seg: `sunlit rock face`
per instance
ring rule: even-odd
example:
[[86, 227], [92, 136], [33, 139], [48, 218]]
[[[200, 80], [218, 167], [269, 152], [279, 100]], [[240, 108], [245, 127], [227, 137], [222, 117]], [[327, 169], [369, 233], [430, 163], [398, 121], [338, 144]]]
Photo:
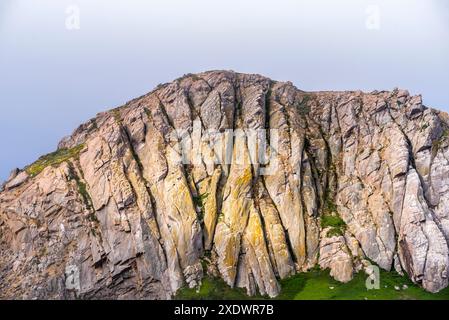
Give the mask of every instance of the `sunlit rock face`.
[[118, 108], [98, 115], [61, 141], [59, 150], [23, 170], [14, 170], [0, 194], [0, 298], [83, 299], [169, 299], [183, 286], [196, 287], [207, 274], [221, 277], [229, 286], [245, 288], [250, 296], [258, 293], [274, 297], [280, 293], [279, 280], [315, 267], [328, 268], [335, 279], [346, 283], [373, 263], [384, 269], [403, 272], [428, 291], [437, 292], [448, 285], [449, 183], [448, 115], [423, 106], [421, 98], [400, 90], [389, 92], [303, 92], [290, 83], [277, 82], [261, 76], [222, 71], [212, 71], [180, 78]]

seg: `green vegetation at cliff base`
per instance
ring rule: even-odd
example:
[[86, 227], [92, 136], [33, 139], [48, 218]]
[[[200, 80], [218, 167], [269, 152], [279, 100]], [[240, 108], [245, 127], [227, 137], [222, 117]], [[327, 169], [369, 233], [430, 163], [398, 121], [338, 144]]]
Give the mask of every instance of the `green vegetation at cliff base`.
[[[197, 287], [192, 289], [186, 287], [179, 290], [175, 298], [179, 300], [244, 300], [253, 299], [256, 297], [250, 297], [246, 295], [246, 290], [239, 288], [232, 288], [227, 285], [222, 279], [209, 277], [205, 277], [202, 281], [202, 284], [198, 291]], [[259, 299], [262, 297], [258, 297]]]
[[[315, 269], [305, 273], [301, 273], [289, 278], [280, 281], [282, 289], [280, 295], [275, 299], [286, 300], [449, 300], [449, 288], [444, 289], [438, 293], [434, 294], [427, 292], [410, 281], [409, 279], [394, 272], [380, 271], [380, 288], [368, 290], [365, 284], [367, 276], [363, 271], [355, 275], [353, 280], [345, 284], [339, 282], [335, 280], [329, 275], [329, 271], [323, 270]], [[238, 288], [232, 289], [225, 284], [223, 280], [214, 278], [206, 277], [203, 281], [200, 290], [184, 288], [180, 290], [175, 298], [185, 300], [225, 300], [270, 299], [267, 297], [249, 297], [245, 294], [245, 290]]]

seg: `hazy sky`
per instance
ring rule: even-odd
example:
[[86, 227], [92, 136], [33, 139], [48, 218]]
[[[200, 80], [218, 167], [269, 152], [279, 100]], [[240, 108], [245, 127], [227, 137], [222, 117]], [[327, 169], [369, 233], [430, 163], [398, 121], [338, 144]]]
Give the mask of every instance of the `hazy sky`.
[[[241, 72], [259, 73], [277, 80], [289, 80], [302, 90], [389, 89], [396, 87], [407, 88], [412, 93], [422, 93], [426, 105], [449, 111], [449, 2], [445, 0], [312, 0], [308, 1], [280, 0], [229, 0], [225, 1], [197, 0], [160, 0], [156, 1], [132, 0], [0, 0], [0, 180], [5, 179], [14, 167], [22, 167], [32, 162], [39, 156], [54, 150], [58, 141], [96, 113], [119, 105], [150, 90], [159, 83], [170, 81], [184, 74], [214, 69], [230, 69]], [[79, 10], [79, 29], [69, 29], [76, 25], [76, 11]]]

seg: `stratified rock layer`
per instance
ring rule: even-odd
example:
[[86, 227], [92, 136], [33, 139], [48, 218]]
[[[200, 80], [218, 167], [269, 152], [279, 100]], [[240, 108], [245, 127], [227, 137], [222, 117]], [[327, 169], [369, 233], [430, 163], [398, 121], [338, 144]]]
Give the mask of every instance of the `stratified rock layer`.
[[[380, 92], [303, 92], [290, 83], [276, 82], [261, 76], [221, 71], [213, 71], [181, 78], [112, 111], [100, 114], [60, 142], [59, 150], [81, 149], [78, 153], [35, 172], [29, 168], [13, 172], [0, 195], [0, 298], [91, 299], [169, 299], [183, 286], [197, 287], [207, 272], [218, 274], [229, 286], [245, 288], [249, 294], [261, 293], [274, 297], [281, 291], [278, 280], [317, 266], [330, 269], [334, 279], [346, 282], [371, 261], [384, 269], [404, 272], [415, 282], [433, 293], [448, 285], [449, 181], [448, 115], [423, 106], [421, 96], [410, 96], [406, 91]], [[269, 163], [255, 163], [245, 134], [235, 134], [227, 145], [232, 159], [238, 156], [242, 161], [217, 161], [210, 143], [231, 129], [243, 133], [261, 129], [278, 130], [277, 146], [264, 146], [271, 157]], [[192, 164], [181, 163], [179, 145], [172, 137], [180, 137], [180, 131], [192, 150]], [[267, 170], [276, 163], [275, 170]]]

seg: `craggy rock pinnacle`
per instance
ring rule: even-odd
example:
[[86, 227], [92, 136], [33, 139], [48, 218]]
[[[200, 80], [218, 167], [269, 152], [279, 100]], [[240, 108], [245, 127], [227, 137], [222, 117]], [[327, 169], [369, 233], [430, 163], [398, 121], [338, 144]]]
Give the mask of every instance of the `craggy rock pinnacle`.
[[[436, 292], [448, 286], [449, 248], [449, 115], [423, 106], [421, 98], [397, 89], [391, 92], [303, 92], [290, 83], [276, 82], [262, 76], [222, 71], [213, 71], [183, 77], [113, 110], [99, 114], [60, 142], [58, 150], [22, 170], [14, 170], [0, 193], [0, 298], [29, 299], [169, 299], [183, 286], [196, 287], [207, 274], [219, 275], [229, 286], [245, 288], [250, 295], [259, 293], [273, 297], [280, 293], [279, 280], [317, 266], [329, 268], [334, 279], [346, 282], [373, 263], [384, 269], [403, 272], [428, 291]], [[249, 137], [254, 132], [263, 132], [266, 143], [253, 146]], [[255, 154], [267, 154], [269, 161], [254, 161]]]

